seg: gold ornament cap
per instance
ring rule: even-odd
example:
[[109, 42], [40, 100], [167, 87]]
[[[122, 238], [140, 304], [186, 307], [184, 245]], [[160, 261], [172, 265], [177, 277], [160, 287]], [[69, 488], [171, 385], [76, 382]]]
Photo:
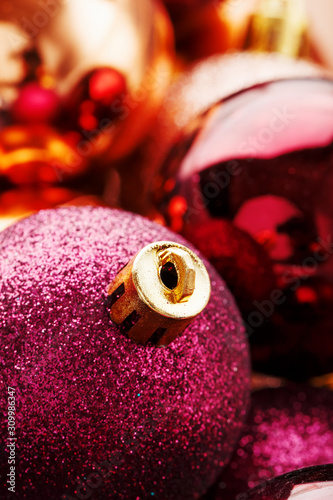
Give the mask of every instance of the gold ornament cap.
[[108, 290], [110, 309], [110, 315], [113, 322], [126, 328], [129, 336], [134, 342], [145, 344], [149, 341], [159, 347], [166, 347], [200, 314], [209, 302], [211, 291], [210, 279], [206, 267], [196, 254], [186, 247], [177, 243], [165, 241], [151, 243], [137, 253], [117, 275]]

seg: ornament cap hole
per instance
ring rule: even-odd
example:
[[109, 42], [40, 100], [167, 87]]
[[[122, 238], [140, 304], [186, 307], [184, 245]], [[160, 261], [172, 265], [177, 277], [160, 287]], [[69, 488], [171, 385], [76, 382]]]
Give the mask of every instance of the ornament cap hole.
[[174, 290], [177, 287], [178, 283], [178, 274], [174, 264], [171, 262], [167, 262], [161, 267], [160, 271], [160, 275], [162, 283], [170, 290]]

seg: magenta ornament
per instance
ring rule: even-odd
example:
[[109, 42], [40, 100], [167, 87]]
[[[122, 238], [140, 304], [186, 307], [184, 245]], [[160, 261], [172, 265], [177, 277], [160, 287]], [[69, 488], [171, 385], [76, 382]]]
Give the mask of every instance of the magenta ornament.
[[[245, 419], [249, 390], [249, 360], [247, 343], [239, 313], [230, 293], [214, 269], [207, 263], [213, 292], [208, 306], [168, 348], [159, 349], [152, 345], [138, 346], [117, 326], [111, 322], [106, 299], [108, 286], [122, 267], [144, 246], [154, 241], [169, 240], [184, 244], [184, 239], [138, 215], [104, 208], [71, 207], [40, 212], [0, 233], [1, 296], [0, 300], [1, 362], [5, 385], [14, 388], [17, 407], [16, 419], [17, 447], [16, 488], [20, 499], [44, 498], [53, 499], [93, 498], [101, 500], [113, 498], [131, 500], [151, 498], [176, 499], [198, 499], [216, 478], [221, 468], [230, 458]], [[8, 467], [5, 462], [1, 481], [3, 488]], [[1, 412], [5, 412], [6, 398], [1, 398]], [[5, 439], [6, 429], [2, 428], [1, 438]]]

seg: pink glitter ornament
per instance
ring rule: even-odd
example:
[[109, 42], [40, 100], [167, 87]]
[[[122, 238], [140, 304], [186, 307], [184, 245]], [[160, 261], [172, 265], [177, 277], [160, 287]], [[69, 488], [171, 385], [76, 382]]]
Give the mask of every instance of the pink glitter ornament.
[[[16, 470], [16, 487], [20, 499], [66, 499], [81, 498], [138, 500], [152, 497], [166, 500], [199, 498], [216, 478], [220, 469], [230, 457], [245, 418], [249, 388], [249, 361], [247, 344], [238, 310], [228, 289], [211, 266], [207, 264], [213, 290], [209, 304], [185, 331], [167, 348], [159, 349], [152, 345], [137, 345], [125, 335], [121, 328], [111, 322], [106, 301], [108, 287], [118, 272], [139, 249], [154, 241], [167, 240], [185, 244], [182, 238], [142, 217], [120, 211], [93, 207], [71, 207], [40, 212], [0, 233], [0, 265], [2, 277], [0, 304], [1, 356], [5, 385], [14, 388], [17, 404], [16, 427], [19, 438], [19, 466]], [[5, 411], [5, 398], [1, 398], [1, 412]], [[6, 477], [8, 465], [4, 464], [2, 479]], [[8, 432], [3, 429], [0, 437], [4, 439]]]
[[304, 386], [292, 386], [285, 388], [269, 389], [254, 393], [252, 406], [243, 435], [229, 465], [223, 472], [214, 490], [208, 497], [218, 500], [232, 500], [263, 482], [296, 469], [333, 462], [333, 393], [323, 389], [316, 389]]

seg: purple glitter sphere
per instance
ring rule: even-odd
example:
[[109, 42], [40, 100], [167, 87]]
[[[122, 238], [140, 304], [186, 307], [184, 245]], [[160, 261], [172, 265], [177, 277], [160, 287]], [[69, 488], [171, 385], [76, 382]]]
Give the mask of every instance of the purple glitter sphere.
[[[167, 349], [136, 345], [110, 319], [106, 304], [106, 289], [116, 274], [139, 249], [154, 241], [169, 240], [188, 245], [181, 237], [139, 216], [105, 208], [72, 207], [40, 212], [0, 233], [1, 295], [0, 299], [1, 361], [4, 384], [14, 389], [16, 405], [16, 491], [19, 499], [113, 499], [140, 500], [150, 498], [166, 500], [199, 498], [216, 478], [220, 469], [229, 459], [243, 425], [247, 407], [249, 387], [249, 365], [248, 346], [237, 307], [225, 284], [210, 265], [206, 263], [212, 283], [212, 296], [207, 307]], [[5, 498], [12, 498], [7, 483], [9, 446], [2, 454], [1, 488], [5, 487]], [[7, 425], [1, 424], [1, 440], [7, 439]], [[1, 398], [1, 413], [6, 415], [7, 400]]]
[[218, 500], [234, 500], [252, 488], [277, 476], [305, 467], [321, 465], [333, 462], [333, 393], [325, 389], [320, 389], [303, 386], [289, 386], [284, 388], [268, 389], [254, 393], [252, 405], [243, 434], [228, 466], [223, 472], [217, 484], [207, 498]]

